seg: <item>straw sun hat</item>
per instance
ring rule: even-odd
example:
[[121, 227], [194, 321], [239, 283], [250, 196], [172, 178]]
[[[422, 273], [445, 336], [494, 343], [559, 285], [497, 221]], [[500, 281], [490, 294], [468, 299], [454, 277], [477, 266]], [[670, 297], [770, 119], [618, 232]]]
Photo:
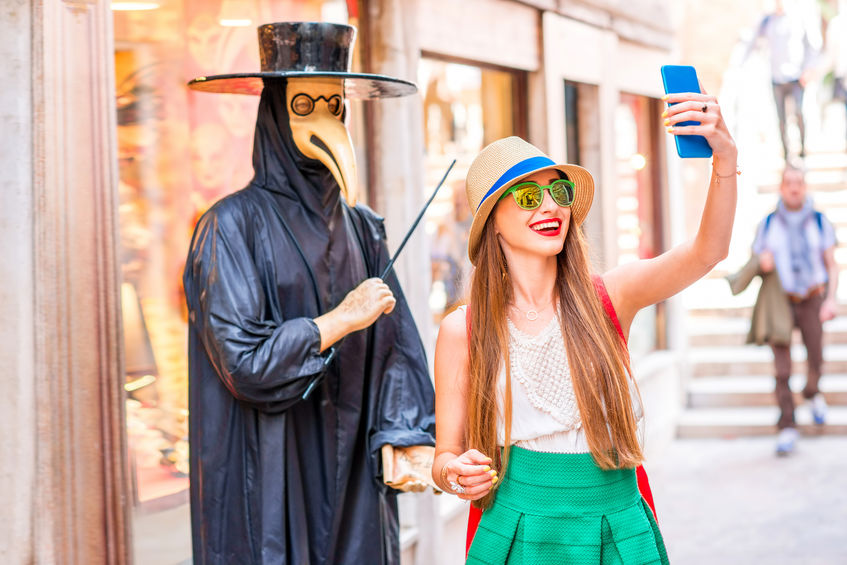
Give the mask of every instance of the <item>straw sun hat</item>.
[[574, 165], [556, 163], [536, 147], [518, 137], [513, 136], [498, 140], [485, 147], [473, 161], [468, 171], [466, 182], [466, 191], [469, 204], [474, 214], [468, 241], [468, 252], [471, 262], [476, 266], [476, 257], [480, 238], [487, 219], [502, 194], [514, 184], [539, 171], [546, 169], [554, 169], [564, 172], [574, 184], [574, 201], [571, 207], [571, 222], [581, 225], [589, 210], [594, 196], [594, 182], [590, 173], [584, 168]]

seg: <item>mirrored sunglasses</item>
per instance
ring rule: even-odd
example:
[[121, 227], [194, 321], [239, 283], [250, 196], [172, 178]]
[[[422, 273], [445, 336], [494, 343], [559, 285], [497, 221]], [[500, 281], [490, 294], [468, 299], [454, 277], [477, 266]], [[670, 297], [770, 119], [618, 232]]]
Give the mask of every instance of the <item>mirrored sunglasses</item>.
[[500, 196], [499, 200], [505, 199], [507, 195], [512, 194], [515, 201], [519, 207], [525, 210], [535, 210], [542, 204], [544, 190], [548, 191], [550, 195], [557, 204], [562, 207], [568, 207], [572, 205], [574, 198], [575, 186], [572, 181], [565, 179], [559, 179], [548, 185], [542, 186], [535, 182], [529, 181], [520, 183], [513, 186], [506, 191]]

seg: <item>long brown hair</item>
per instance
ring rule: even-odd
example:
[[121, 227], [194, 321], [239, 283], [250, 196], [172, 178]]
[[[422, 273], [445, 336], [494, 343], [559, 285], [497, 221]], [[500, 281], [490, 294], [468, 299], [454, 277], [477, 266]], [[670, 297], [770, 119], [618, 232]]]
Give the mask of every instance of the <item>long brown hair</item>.
[[[631, 366], [628, 354], [612, 321], [606, 314], [591, 277], [586, 244], [581, 227], [570, 224], [563, 251], [557, 257], [557, 271], [554, 291], [576, 399], [589, 449], [596, 464], [603, 469], [628, 468], [638, 466], [643, 458], [637, 435], [637, 429], [630, 393]], [[506, 259], [493, 226], [493, 212], [487, 220], [480, 242], [476, 269], [472, 278], [469, 310], [470, 322], [469, 383], [467, 400], [468, 418], [466, 436], [467, 447], [476, 449], [494, 459], [493, 465], [503, 478], [508, 461], [511, 421], [510, 363], [508, 350], [507, 305], [513, 300], [513, 289]], [[502, 416], [505, 424], [505, 443], [501, 457], [497, 437], [498, 406], [496, 389], [499, 372], [505, 362], [506, 385]], [[493, 500], [494, 490], [474, 504], [486, 509]]]

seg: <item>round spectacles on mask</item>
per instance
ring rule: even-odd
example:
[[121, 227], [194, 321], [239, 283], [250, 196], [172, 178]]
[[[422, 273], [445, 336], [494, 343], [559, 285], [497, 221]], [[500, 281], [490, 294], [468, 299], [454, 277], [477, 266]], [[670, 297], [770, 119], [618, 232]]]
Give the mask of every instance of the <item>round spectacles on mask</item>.
[[572, 181], [565, 179], [559, 179], [554, 181], [549, 185], [542, 186], [535, 182], [530, 181], [518, 183], [510, 188], [501, 195], [499, 200], [505, 199], [507, 195], [511, 194], [519, 207], [525, 210], [535, 210], [541, 206], [543, 199], [544, 190], [547, 190], [556, 204], [562, 207], [567, 207], [571, 206], [574, 200], [574, 194], [575, 186]]
[[305, 93], [299, 93], [292, 98], [291, 105], [291, 109], [293, 113], [299, 116], [305, 116], [312, 113], [318, 100], [324, 100], [330, 113], [336, 116], [341, 114], [343, 106], [342, 98], [338, 95], [333, 95], [328, 98], [321, 96], [314, 98]]

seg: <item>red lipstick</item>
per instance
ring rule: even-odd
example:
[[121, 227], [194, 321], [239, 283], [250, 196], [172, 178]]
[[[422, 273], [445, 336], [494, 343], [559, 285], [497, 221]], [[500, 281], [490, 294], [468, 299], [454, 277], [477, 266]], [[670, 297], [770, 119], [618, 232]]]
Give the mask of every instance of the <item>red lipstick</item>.
[[560, 235], [562, 224], [561, 220], [557, 218], [551, 218], [532, 223], [529, 226], [534, 232], [540, 235], [548, 237], [554, 237]]

